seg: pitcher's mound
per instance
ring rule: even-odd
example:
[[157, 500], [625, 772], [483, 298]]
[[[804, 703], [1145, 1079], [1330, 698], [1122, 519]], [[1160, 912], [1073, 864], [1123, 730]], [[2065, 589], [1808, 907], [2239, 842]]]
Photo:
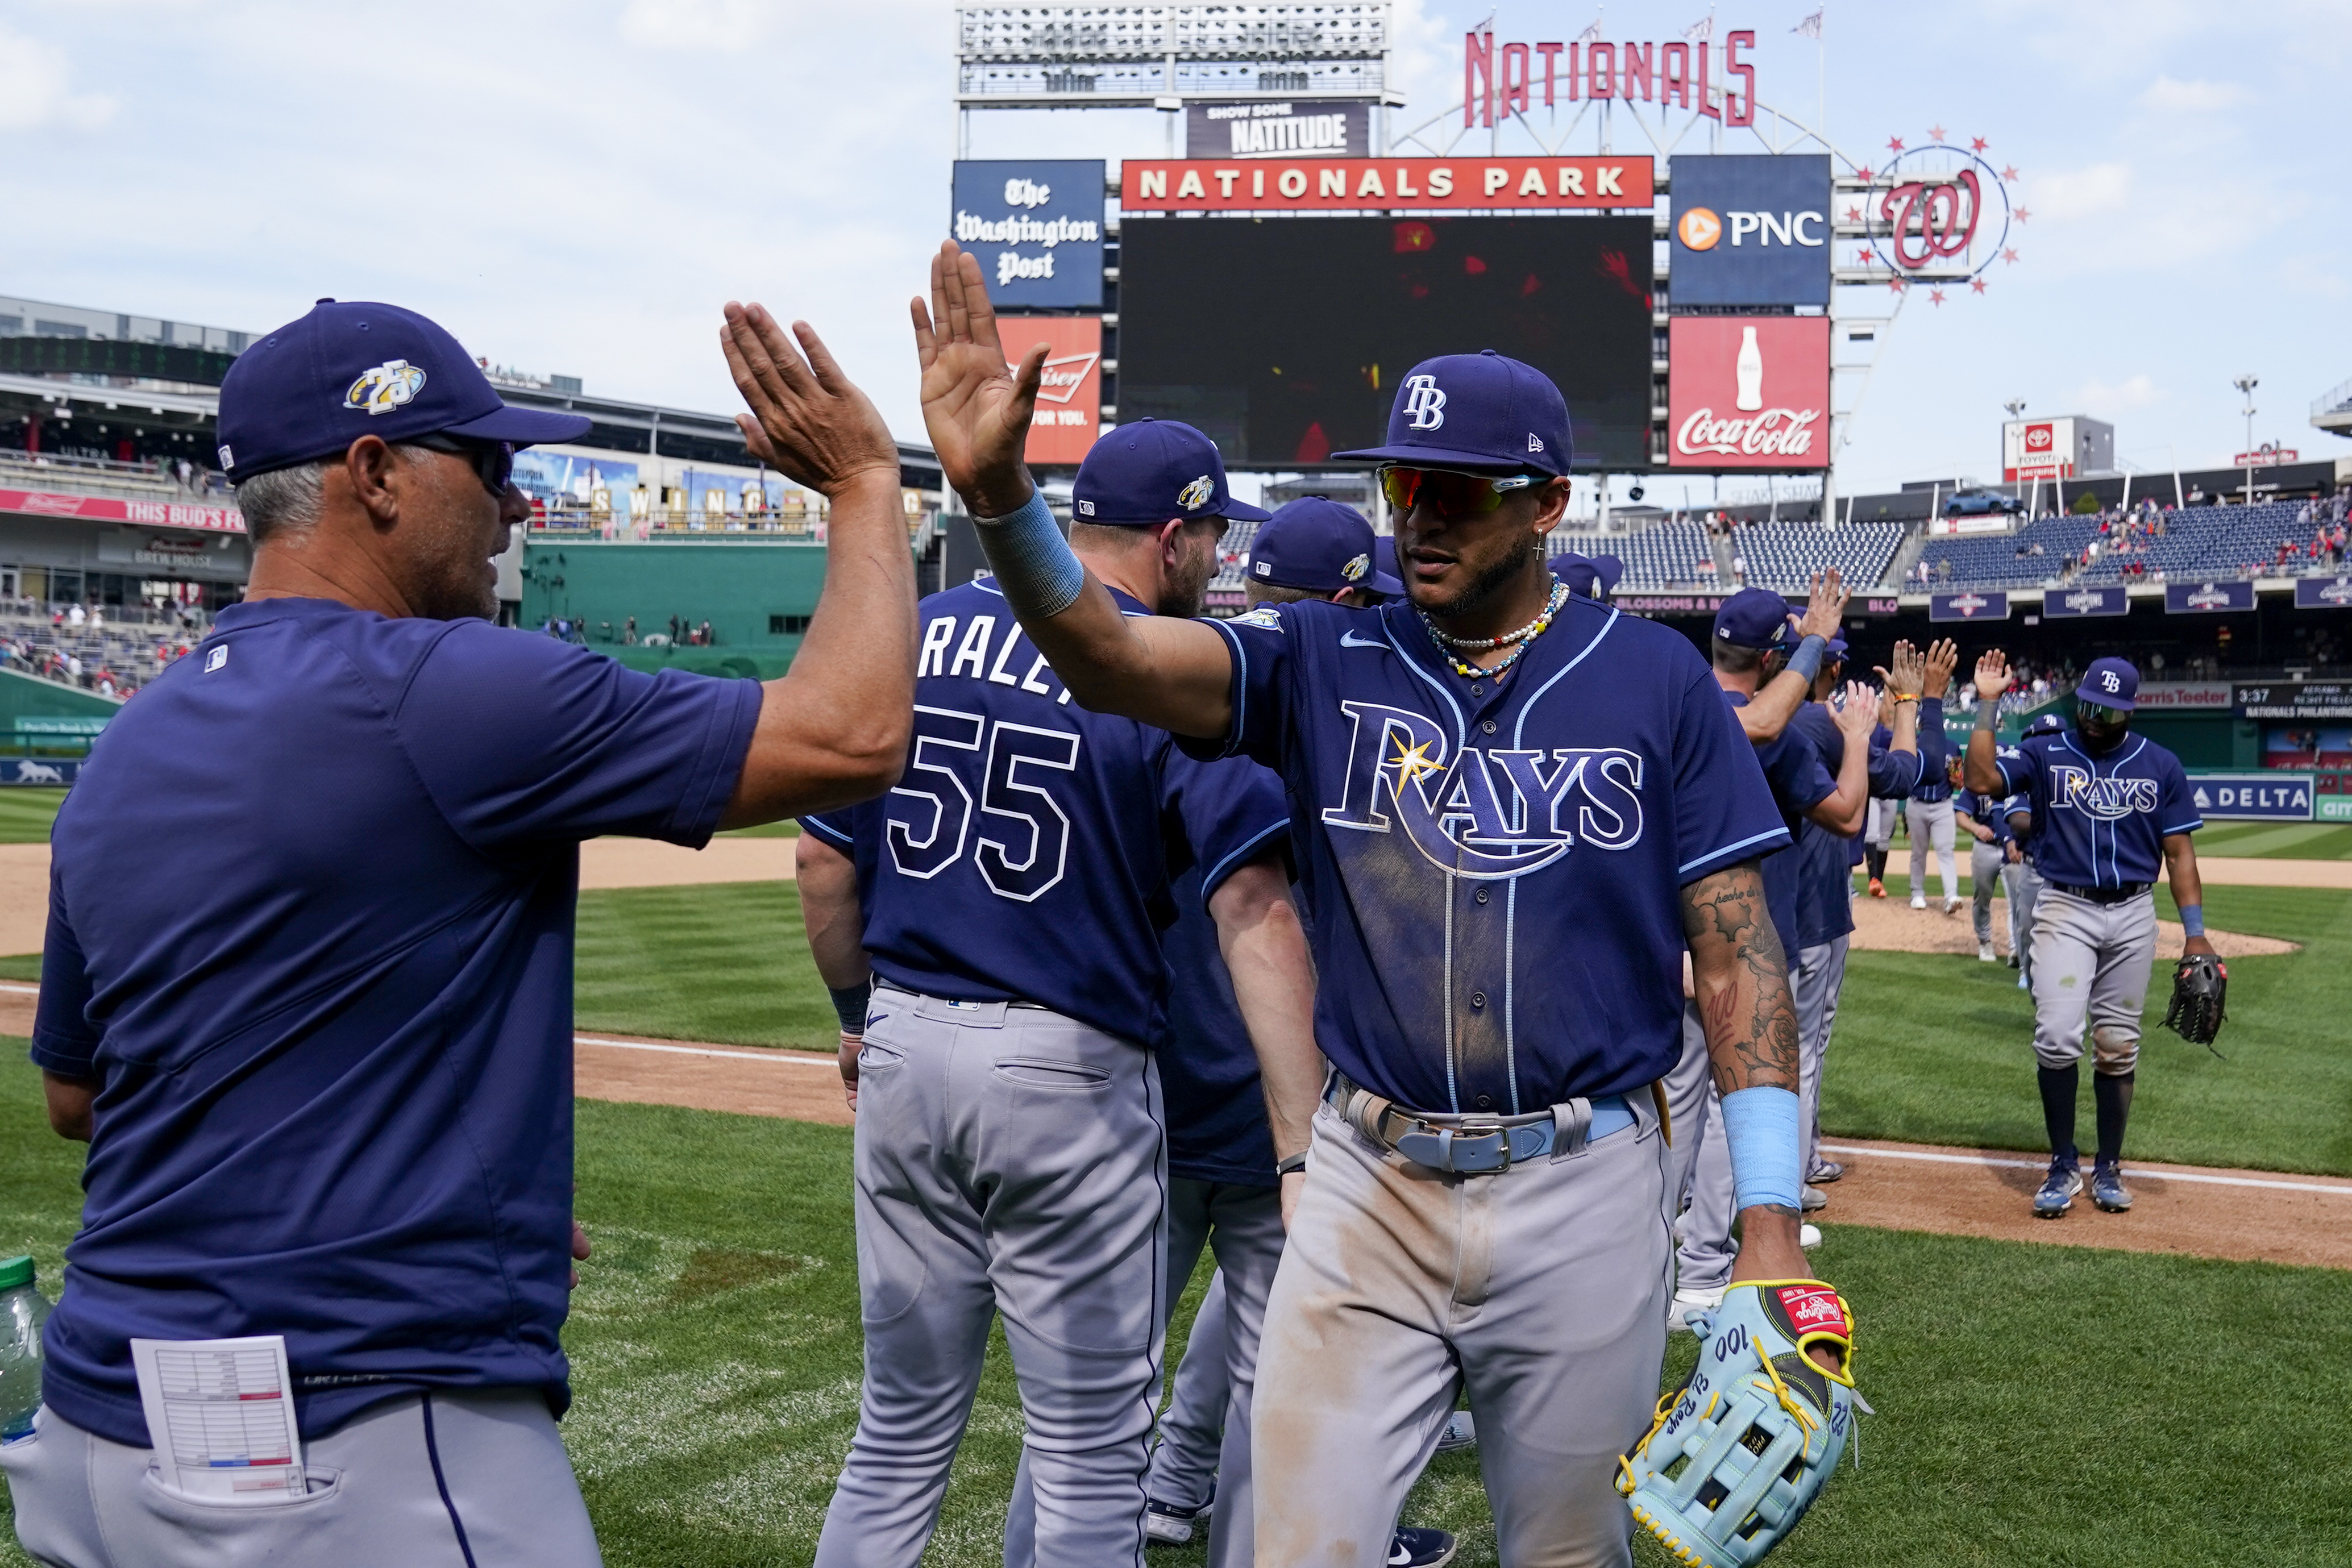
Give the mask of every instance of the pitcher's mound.
[[[1971, 903], [1965, 897], [1950, 916], [1941, 914], [1942, 901], [1932, 897], [1926, 911], [1913, 910], [1906, 901], [1892, 896], [1883, 900], [1862, 896], [1853, 902], [1854, 926], [1851, 946], [1855, 950], [1974, 955], [1978, 946], [1973, 925]], [[2274, 938], [2209, 929], [2208, 937], [2223, 958], [2287, 954], [2299, 950], [2299, 945]], [[2008, 904], [2005, 898], [1996, 897], [1990, 905], [1993, 944], [1997, 954], [2004, 962], [2010, 955]], [[2178, 959], [2183, 952], [2184, 934], [2179, 923], [2158, 920], [2158, 960]]]

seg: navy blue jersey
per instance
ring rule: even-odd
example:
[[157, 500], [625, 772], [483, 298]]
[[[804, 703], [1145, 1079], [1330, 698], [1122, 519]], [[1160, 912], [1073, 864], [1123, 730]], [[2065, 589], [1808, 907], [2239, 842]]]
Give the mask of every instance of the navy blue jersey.
[[1789, 844], [1758, 761], [1704, 659], [1679, 632], [1574, 597], [1502, 685], [1454, 674], [1410, 605], [1360, 611], [1314, 601], [1264, 607], [1215, 626], [1233, 652], [1233, 727], [1225, 740], [1184, 743], [1200, 753], [1244, 752], [1280, 772], [1290, 796], [1304, 909], [1318, 967], [1318, 1038], [1328, 1058], [1354, 1081], [1412, 1109], [1515, 1113], [1641, 1088], [1666, 1073], [1680, 1055], [1681, 885]]
[[[1807, 818], [1799, 827], [1793, 852], [1800, 875], [1797, 923], [1799, 948], [1821, 946], [1852, 932], [1853, 925], [1850, 904], [1852, 849], [1858, 844], [1859, 834], [1839, 834]], [[1801, 706], [1789, 729], [1812, 746], [1822, 769], [1834, 776], [1843, 763], [1846, 740], [1826, 704], [1808, 703]]]
[[[1077, 708], [1021, 630], [990, 578], [924, 600], [912, 749], [901, 782], [881, 800], [803, 821], [857, 860], [865, 947], [877, 977], [900, 988], [958, 1001], [1028, 1001], [1145, 1045], [1161, 1038], [1168, 987], [1160, 936], [1176, 915], [1171, 884], [1192, 863], [1202, 865], [1211, 890], [1235, 866], [1278, 848], [1289, 817], [1277, 780], [1245, 762], [1202, 762], [1180, 752], [1165, 730]], [[1113, 591], [1126, 614], [1149, 614], [1137, 601]]]
[[2172, 752], [2141, 736], [2129, 736], [2107, 757], [2094, 758], [2074, 731], [2022, 737], [2017, 745], [2000, 748], [1996, 758], [2006, 786], [2031, 800], [2034, 823], [2032, 851], [2037, 870], [2050, 882], [2071, 886], [2112, 889], [2129, 883], [2153, 883], [2162, 868], [2162, 838], [2194, 831], [2203, 825], [2180, 765]]
[[1243, 1022], [1206, 900], [1216, 891], [1197, 862], [1175, 881], [1177, 916], [1161, 939], [1171, 977], [1167, 1019], [1158, 1052], [1171, 1175], [1192, 1179], [1271, 1187], [1279, 1184], [1257, 1057]]
[[[1804, 879], [1803, 834], [1810, 824], [1806, 813], [1836, 789], [1835, 764], [1824, 768], [1820, 751], [1810, 737], [1791, 724], [1772, 740], [1754, 748], [1792, 846], [1764, 860], [1761, 873], [1769, 911], [1790, 967], [1794, 967], [1802, 944], [1800, 914]], [[1726, 691], [1726, 698], [1735, 707], [1744, 707], [1751, 699], [1746, 695]]]
[[1893, 731], [1886, 726], [1876, 726], [1872, 733], [1868, 760], [1869, 793], [1873, 799], [1901, 800], [1910, 796], [1927, 777], [1945, 778], [1951, 748], [1945, 738], [1941, 699], [1927, 698], [1921, 701], [1918, 710], [1915, 749], [1907, 753], [1892, 750]]
[[2026, 810], [2028, 803], [2022, 795], [1996, 796], [1981, 795], [1972, 790], [1961, 789], [1954, 794], [1955, 811], [1993, 831], [1993, 844], [2005, 844], [2016, 837], [2009, 822], [2010, 812]]
[[121, 1444], [149, 1445], [128, 1340], [284, 1334], [303, 1431], [320, 1435], [372, 1403], [434, 1385], [536, 1386], [560, 1412], [568, 1396], [563, 1351], [572, 1179], [572, 959], [579, 840], [615, 832], [701, 845], [730, 800], [762, 701], [756, 682], [635, 673], [589, 650], [474, 621], [393, 620], [326, 601], [276, 599], [226, 607], [198, 653], [168, 669], [110, 725], [56, 821], [49, 924], [32, 1057], [46, 1069], [98, 1082], [82, 1228], [67, 1250], [63, 1296], [47, 1326], [44, 1398], [65, 1418]]

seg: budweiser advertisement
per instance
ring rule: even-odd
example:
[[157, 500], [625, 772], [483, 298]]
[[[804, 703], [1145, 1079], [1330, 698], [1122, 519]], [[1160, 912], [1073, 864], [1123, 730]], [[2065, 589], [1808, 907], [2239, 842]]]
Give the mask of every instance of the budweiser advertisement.
[[1618, 156], [1391, 158], [1273, 158], [1241, 161], [1193, 160], [1128, 160], [1121, 167], [1121, 207], [1124, 212], [1315, 211], [1650, 209], [1654, 204], [1653, 162], [1648, 156]]
[[126, 523], [224, 533], [245, 533], [242, 513], [236, 507], [121, 499], [78, 495], [0, 488], [0, 512], [69, 518], [91, 522]]
[[1102, 319], [1098, 317], [1035, 317], [1002, 319], [999, 329], [1008, 357], [1015, 360], [1040, 341], [1048, 345], [1042, 382], [1025, 447], [1025, 462], [1037, 465], [1075, 465], [1081, 462], [1100, 433]]
[[1709, 470], [1809, 471], [1825, 468], [1829, 457], [1830, 331], [1826, 316], [1695, 317], [1675, 317], [1670, 323], [1669, 468]]

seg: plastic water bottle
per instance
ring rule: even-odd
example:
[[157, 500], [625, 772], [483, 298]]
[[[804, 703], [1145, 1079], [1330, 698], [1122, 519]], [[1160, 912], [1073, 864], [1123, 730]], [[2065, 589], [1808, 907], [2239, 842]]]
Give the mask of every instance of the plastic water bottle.
[[0, 1443], [29, 1437], [42, 1392], [42, 1329], [52, 1307], [35, 1287], [35, 1261], [27, 1255], [0, 1260]]

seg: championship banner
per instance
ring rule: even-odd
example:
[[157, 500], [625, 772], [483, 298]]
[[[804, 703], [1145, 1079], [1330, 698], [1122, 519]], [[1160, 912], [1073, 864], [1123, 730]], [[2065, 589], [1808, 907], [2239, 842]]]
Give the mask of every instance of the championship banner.
[[2126, 615], [2129, 610], [2126, 590], [2121, 585], [2049, 591], [2044, 595], [2042, 612], [2047, 619]]
[[2166, 590], [2166, 610], [2169, 614], [2251, 612], [2256, 607], [2255, 585], [2251, 580], [2227, 582], [2209, 582], [2195, 584], [2168, 584]]
[[2339, 609], [2352, 603], [2352, 576], [2298, 579], [2295, 583], [2295, 606], [2299, 609]]
[[1129, 160], [1122, 164], [1120, 205], [1125, 212], [1600, 209], [1651, 209], [1654, 200], [1651, 157], [1601, 156], [1371, 159], [1315, 158], [1244, 160]]
[[1958, 593], [1929, 595], [1930, 622], [1973, 621], [2007, 621], [2010, 617], [2009, 595], [2005, 592], [1981, 593], [1965, 591]]
[[241, 512], [233, 507], [197, 506], [0, 488], [0, 512], [61, 517], [85, 521], [127, 523], [239, 534], [246, 532]]

